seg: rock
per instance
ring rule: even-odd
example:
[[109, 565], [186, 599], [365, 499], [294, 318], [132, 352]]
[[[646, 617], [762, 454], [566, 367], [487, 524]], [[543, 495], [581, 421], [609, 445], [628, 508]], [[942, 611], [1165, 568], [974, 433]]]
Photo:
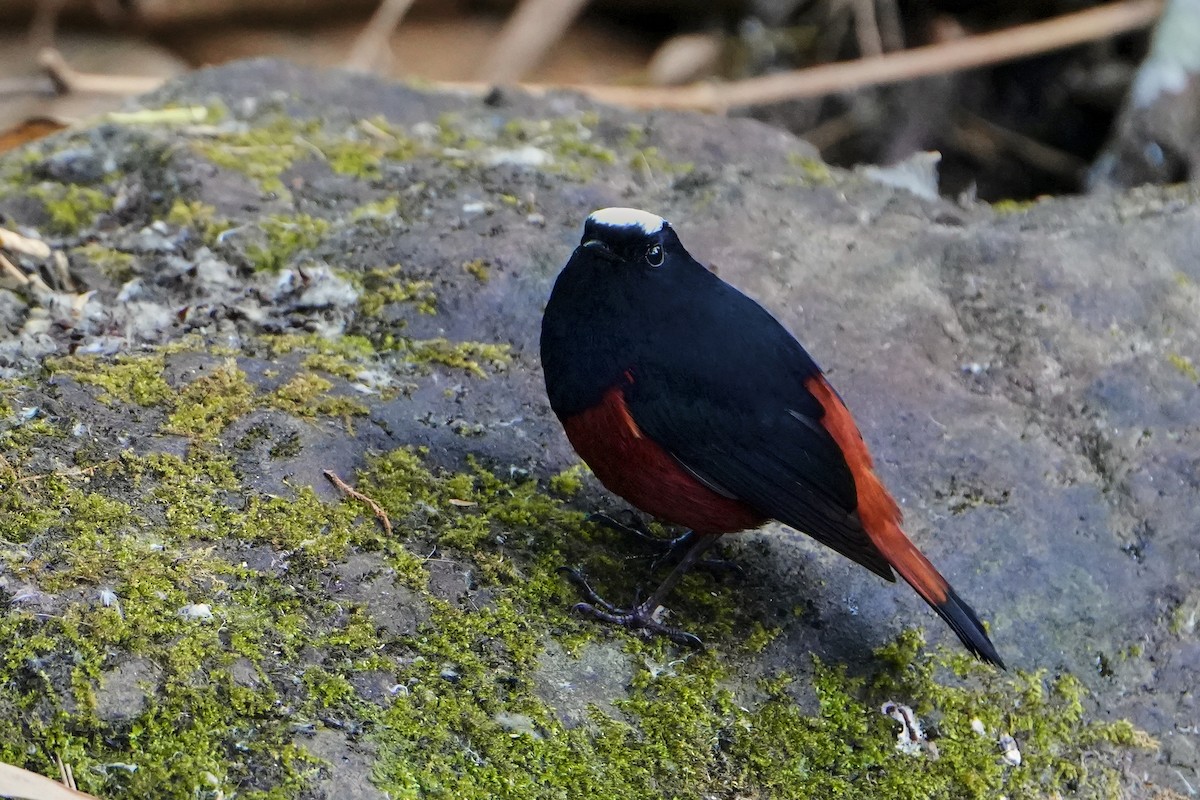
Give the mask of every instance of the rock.
[[1170, 183], [1188, 180], [1195, 181], [1200, 177], [1200, 151], [1196, 144], [1200, 129], [1200, 4], [1194, 0], [1173, 0], [1167, 3], [1156, 27], [1150, 51], [1138, 69], [1120, 115], [1104, 148], [1089, 171], [1087, 181], [1091, 188], [1125, 188], [1146, 183]]
[[101, 685], [96, 694], [96, 713], [99, 718], [111, 722], [132, 719], [142, 712], [147, 702], [147, 695], [152, 694], [161, 676], [158, 666], [145, 659], [134, 659], [121, 664], [103, 676]]
[[[913, 593], [884, 583], [796, 533], [770, 527], [729, 540], [745, 575], [723, 583], [699, 575], [669, 604], [673, 623], [701, 626], [710, 647], [704, 655], [659, 648], [566, 615], [575, 596], [553, 567], [581, 563], [605, 590], [633, 592], [647, 569], [637, 550], [571, 515], [617, 504], [591, 481], [562, 472], [577, 463], [545, 402], [536, 351], [541, 307], [590, 210], [615, 203], [642, 206], [669, 217], [690, 251], [765, 304], [805, 342], [854, 412], [916, 540], [981, 615], [1010, 668], [1073, 678], [1032, 678], [1048, 706], [1035, 712], [1072, 730], [1071, 680], [1086, 684], [1088, 718], [1125, 719], [1161, 739], [1190, 702], [1195, 636], [1171, 621], [1200, 576], [1193, 511], [1200, 502], [1199, 204], [1188, 187], [1044, 201], [1004, 212], [928, 199], [815, 163], [803, 142], [750, 121], [599, 108], [571, 95], [440, 95], [336, 72], [314, 73], [270, 61], [198, 72], [140, 102], [222, 107], [203, 127], [112, 128], [96, 158], [140, 166], [95, 188], [106, 196], [121, 182], [140, 182], [155, 199], [42, 236], [68, 252], [87, 317], [11, 309], [46, 323], [4, 347], [4, 369], [52, 379], [5, 386], [4, 459], [23, 475], [56, 474], [22, 486], [3, 537], [26, 549], [0, 566], [2, 585], [68, 588], [106, 581], [154, 635], [136, 636], [106, 616], [95, 635], [163, 668], [162, 686], [137, 723], [204, 712], [210, 725], [189, 774], [208, 770], [225, 793], [303, 783], [280, 748], [313, 747], [348, 768], [353, 785], [463, 792], [466, 780], [497, 780], [528, 797], [591, 775], [639, 775], [661, 794], [724, 793], [734, 781], [760, 795], [800, 793], [781, 765], [810, 729], [857, 744], [805, 778], [806, 793], [838, 765], [897, 781], [954, 781], [951, 747], [915, 765], [853, 760], [894, 753], [895, 734], [873, 698], [854, 725], [837, 721], [858, 695], [825, 669], [876, 676], [893, 662], [872, 654], [909, 625], [926, 625], [934, 642], [954, 643]], [[1082, 748], [1015, 725], [1031, 701], [1019, 692], [971, 709], [941, 704], [943, 736], [975, 719], [1019, 742], [1022, 762], [1005, 781], [1060, 774], [1054, 757], [1081, 764]], [[50, 619], [19, 609], [14, 649], [45, 641], [59, 664], [96, 664], [96, 648], [80, 650], [71, 595], [59, 593]], [[1096, 755], [1137, 797], [1146, 779], [1181, 792], [1199, 768], [1187, 746], [1171, 747], [1169, 768], [1148, 751]], [[0, 216], [33, 225], [46, 201], [24, 196], [21, 154], [0, 161]], [[940, 702], [904, 667], [889, 699], [915, 708]], [[75, 708], [66, 665], [37, 686], [39, 703]], [[364, 499], [341, 499], [325, 470], [356, 486], [391, 516], [389, 537]], [[40, 144], [39, 158], [92, 141], [71, 132]], [[169, 786], [186, 767], [144, 762], [141, 773]], [[151, 338], [128, 313], [156, 320], [167, 348], [141, 348]], [[243, 658], [258, 666], [270, 685], [242, 686]], [[212, 618], [184, 625], [174, 611], [200, 605]], [[98, 346], [123, 348], [115, 359], [67, 355]], [[396, 672], [395, 701], [377, 703], [382, 680]], [[970, 766], [992, 781], [1000, 753]], [[143, 753], [112, 749], [94, 757], [129, 762]], [[31, 582], [23, 565], [56, 565]], [[531, 778], [531, 762], [566, 770]], [[552, 160], [493, 156], [543, 150]], [[132, 797], [151, 789], [96, 783]], [[23, 650], [0, 665], [42, 658]], [[819, 724], [779, 722], [824, 713]], [[576, 496], [544, 488], [580, 484]], [[246, 742], [247, 714], [261, 738]], [[136, 302], [121, 288], [140, 279]]]

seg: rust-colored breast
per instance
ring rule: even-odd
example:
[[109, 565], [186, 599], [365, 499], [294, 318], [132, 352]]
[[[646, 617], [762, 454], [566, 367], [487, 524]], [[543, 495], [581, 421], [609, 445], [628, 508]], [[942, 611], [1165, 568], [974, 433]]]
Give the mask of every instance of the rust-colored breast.
[[700, 534], [729, 533], [759, 526], [766, 518], [742, 502], [727, 497], [707, 487], [685, 469], [666, 451], [643, 433], [631, 416], [620, 386], [610, 389], [596, 406], [563, 420], [564, 428], [573, 447], [607, 488], [641, 510], [663, 521], [684, 526]]

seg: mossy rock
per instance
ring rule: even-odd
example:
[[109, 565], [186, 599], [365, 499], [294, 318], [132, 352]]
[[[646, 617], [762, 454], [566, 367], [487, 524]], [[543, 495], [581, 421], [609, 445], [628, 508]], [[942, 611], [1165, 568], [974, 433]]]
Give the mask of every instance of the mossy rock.
[[[140, 102], [148, 113], [51, 138], [0, 160], [0, 214], [67, 253], [72, 284], [52, 295], [14, 294], [5, 313], [13, 337], [0, 352], [0, 759], [53, 775], [56, 757], [72, 765], [80, 787], [105, 797], [384, 797], [510, 798], [1118, 796], [1195, 775], [1195, 752], [1173, 745], [1172, 715], [1186, 712], [1196, 564], [1187, 526], [1200, 408], [1191, 364], [1198, 349], [1194, 198], [1180, 193], [1039, 203], [1017, 215], [924, 202], [823, 166], [805, 144], [752, 122], [599, 109], [573, 96], [469, 98], [263, 61], [199, 72]], [[984, 616], [1012, 671], [1002, 675], [968, 661], [917, 599], [779, 528], [733, 538], [727, 551], [744, 573], [690, 575], [670, 604], [672, 619], [701, 634], [703, 653], [600, 626], [569, 613], [578, 596], [557, 569], [577, 565], [613, 598], [630, 597], [649, 577], [653, 553], [585, 520], [590, 511], [620, 507], [576, 462], [545, 402], [535, 350], [542, 303], [589, 210], [621, 202], [667, 214], [691, 248], [801, 331], [855, 410], [919, 542]], [[47, 157], [91, 150], [96, 163], [117, 165], [86, 186], [30, 184]], [[901, 747], [885, 706], [911, 708], [929, 739]], [[155, 109], [205, 108], [205, 125], [171, 123]], [[324, 473], [349, 483], [364, 497], [343, 495]], [[1132, 689], [1156, 687], [1153, 705]]]

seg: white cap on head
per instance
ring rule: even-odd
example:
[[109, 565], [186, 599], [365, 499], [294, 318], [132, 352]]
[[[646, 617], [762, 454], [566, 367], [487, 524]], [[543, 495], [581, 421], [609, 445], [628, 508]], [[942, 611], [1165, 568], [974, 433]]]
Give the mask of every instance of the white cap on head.
[[636, 227], [641, 229], [643, 233], [650, 235], [660, 232], [667, 226], [667, 222], [661, 217], [646, 211], [632, 208], [616, 207], [611, 207], [595, 211], [589, 216], [588, 220], [604, 226], [617, 227]]

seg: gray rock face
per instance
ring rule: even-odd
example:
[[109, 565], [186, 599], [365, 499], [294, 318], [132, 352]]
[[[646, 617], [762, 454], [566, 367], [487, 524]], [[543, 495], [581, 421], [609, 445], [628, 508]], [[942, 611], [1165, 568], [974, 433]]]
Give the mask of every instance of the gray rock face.
[[[769, 308], [804, 342], [853, 410], [885, 481], [906, 510], [907, 531], [990, 625], [993, 640], [1011, 667], [1073, 671], [1094, 689], [1101, 717], [1125, 717], [1171, 745], [1138, 767], [1177, 792], [1199, 784], [1196, 739], [1197, 632], [1194, 620], [1200, 572], [1200, 207], [1190, 187], [1048, 201], [1011, 213], [923, 201], [855, 176], [815, 168], [806, 144], [754, 122], [597, 109], [574, 97], [499, 94], [490, 105], [476, 98], [431, 94], [341, 74], [314, 75], [275, 63], [248, 63], [195, 74], [142, 104], [223, 102], [237, 117], [256, 118], [268, 107], [366, 137], [358, 121], [379, 116], [417, 140], [442, 140], [443, 158], [384, 162], [364, 182], [336, 172], [327, 153], [295, 158], [272, 195], [237, 170], [218, 169], [187, 146], [204, 131], [113, 130], [107, 141], [119, 161], [139, 152], [156, 155], [130, 172], [127, 204], [98, 216], [95, 229], [65, 235], [58, 245], [74, 247], [90, 236], [135, 255], [135, 276], [110, 277], [81, 258], [78, 275], [96, 293], [75, 325], [19, 332], [34, 312], [4, 292], [3, 323], [25, 343], [1, 350], [13, 369], [31, 366], [50, 348], [129, 348], [191, 332], [237, 345], [264, 331], [340, 332], [404, 323], [406, 336], [512, 343], [513, 363], [488, 382], [464, 382], [449, 373], [417, 385], [410, 397], [374, 404], [352, 438], [306, 427], [261, 410], [261, 424], [287, 428], [304, 443], [295, 458], [263, 465], [254, 487], [271, 493], [300, 481], [328, 494], [320, 469], [352, 470], [366, 451], [423, 443], [435, 460], [457, 465], [468, 452], [496, 465], [546, 476], [575, 462], [543, 396], [536, 345], [541, 306], [589, 211], [605, 205], [637, 205], [669, 218], [692, 253]], [[769, 528], [734, 538], [734, 555], [748, 570], [738, 590], [766, 623], [784, 626], [763, 659], [785, 665], [812, 651], [833, 662], [860, 663], [902, 626], [928, 622], [933, 639], [951, 641], [910, 591], [890, 586], [791, 531]], [[323, 236], [285, 252], [275, 273], [250, 272], [253, 236], [235, 229], [200, 247], [171, 227], [149, 228], [176, 196], [207, 203], [221, 219], [250, 222], [273, 212], [333, 219]], [[359, 272], [403, 263], [406, 277], [434, 282], [440, 313], [363, 321], [353, 315], [358, 291], [324, 268]], [[384, 625], [406, 631], [424, 618], [393, 594], [364, 600]], [[587, 677], [556, 650], [543, 676], [553, 686]], [[21, 196], [0, 198], [0, 218], [41, 224]], [[398, 203], [377, 220], [352, 224], [349, 210], [396, 197]], [[271, 365], [248, 354], [239, 363], [253, 381], [272, 389]], [[542, 148], [551, 160], [496, 158], [528, 147]], [[486, 283], [462, 268], [476, 259], [487, 263]], [[610, 507], [613, 501], [593, 486], [585, 504]], [[128, 421], [98, 418], [93, 425], [116, 431]], [[167, 368], [193, 369], [182, 357], [171, 356]], [[804, 624], [792, 621], [796, 605], [807, 606]], [[572, 721], [584, 710], [564, 700]], [[394, 594], [390, 576], [373, 579]]]

